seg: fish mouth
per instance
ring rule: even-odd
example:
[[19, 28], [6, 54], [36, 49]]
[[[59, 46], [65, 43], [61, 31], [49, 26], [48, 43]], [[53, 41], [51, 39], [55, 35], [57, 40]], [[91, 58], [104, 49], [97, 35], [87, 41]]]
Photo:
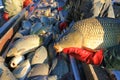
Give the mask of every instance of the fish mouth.
[[54, 44], [54, 48], [58, 54], [59, 53], [62, 52], [63, 48], [62, 50], [62, 46], [61, 48], [58, 44]]

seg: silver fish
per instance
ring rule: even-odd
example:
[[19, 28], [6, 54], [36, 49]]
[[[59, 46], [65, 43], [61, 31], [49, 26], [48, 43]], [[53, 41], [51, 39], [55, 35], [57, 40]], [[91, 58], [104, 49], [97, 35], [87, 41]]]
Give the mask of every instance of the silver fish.
[[29, 73], [27, 78], [28, 78], [41, 75], [41, 76], [45, 76], [48, 75], [49, 71], [49, 65], [44, 63], [45, 64], [37, 64], [31, 69], [30, 73]]
[[116, 19], [108, 18], [88, 18], [90, 19], [86, 19], [76, 22], [71, 29], [69, 33], [62, 38], [59, 42], [55, 44], [54, 48], [56, 48], [57, 52], [63, 51], [61, 50], [68, 47], [77, 47], [81, 48], [82, 47], [86, 47], [92, 49], [98, 49], [105, 48], [119, 44], [120, 38], [120, 28], [119, 30], [120, 26], [119, 27], [120, 23], [120, 20]]
[[[53, 64], [52, 62], [53, 66], [55, 64], [57, 66], [52, 67], [54, 68], [52, 69], [50, 74], [55, 75], [57, 75], [57, 78], [60, 79], [62, 78], [62, 76], [69, 72], [68, 66], [66, 61], [61, 57], [63, 56], [61, 56], [57, 58], [57, 65], [56, 62], [56, 61], [53, 60]], [[56, 59], [55, 58], [55, 60], [56, 60]], [[56, 63], [54, 63], [54, 62], [55, 62]]]
[[27, 53], [36, 48], [42, 43], [42, 38], [36, 35], [27, 35], [29, 36], [24, 36], [24, 37], [16, 41], [13, 46], [8, 52], [7, 55], [7, 57], [10, 57], [20, 55], [25, 55], [23, 54]]
[[31, 69], [30, 63], [29, 60], [25, 60], [25, 61], [18, 65], [13, 71], [13, 73], [17, 79], [22, 80], [24, 80], [28, 73]]
[[47, 33], [47, 31], [51, 28], [47, 26], [46, 26], [41, 23], [37, 23], [34, 25], [33, 26], [31, 29], [30, 34], [43, 35], [46, 33]]
[[25, 79], [27, 80], [48, 80], [48, 76], [44, 76], [36, 75], [38, 76], [35, 76], [31, 77]]
[[11, 61], [10, 62], [10, 67], [14, 68], [18, 66], [18, 64], [24, 60], [25, 59], [24, 56], [20, 56], [22, 55], [13, 57]]
[[31, 64], [31, 62], [35, 52], [33, 51], [34, 52], [29, 52], [27, 56], [27, 60], [28, 58]]
[[43, 76], [37, 75], [39, 76], [35, 76], [27, 78], [26, 80], [57, 80], [57, 76], [56, 75], [50, 76]]
[[31, 63], [31, 65], [40, 64], [49, 62], [48, 61], [48, 54], [46, 48], [43, 46], [42, 46], [36, 50], [34, 55], [33, 56]]
[[40, 20], [43, 26], [49, 26], [50, 25], [50, 21], [48, 17], [44, 16], [41, 16]]
[[23, 36], [28, 35], [30, 34], [30, 30], [20, 30], [19, 33], [23, 35]]
[[57, 23], [57, 19], [51, 17], [50, 19], [49, 17], [50, 24], [52, 25], [56, 23]]
[[48, 76], [48, 80], [58, 80], [57, 77], [57, 75], [51, 75], [53, 76]]
[[39, 22], [38, 22], [34, 24], [33, 25], [30, 30], [30, 34], [37, 34], [41, 28], [42, 26], [43, 25]]
[[49, 59], [51, 60], [55, 58], [56, 56], [55, 49], [53, 47], [54, 44], [53, 43], [48, 46]]
[[4, 58], [0, 56], [0, 73], [1, 77], [0, 75], [0, 80], [16, 80], [15, 76], [13, 74], [8, 68], [8, 67], [5, 66], [4, 62]]
[[22, 22], [22, 28], [26, 30], [29, 30], [31, 28], [32, 24], [29, 22], [31, 21], [25, 20], [23, 21]]

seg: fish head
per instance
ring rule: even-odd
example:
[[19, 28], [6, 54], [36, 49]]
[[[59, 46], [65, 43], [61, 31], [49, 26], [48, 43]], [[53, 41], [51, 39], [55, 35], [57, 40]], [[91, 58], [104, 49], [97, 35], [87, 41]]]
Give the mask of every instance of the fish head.
[[7, 54], [7, 57], [11, 57], [18, 53], [17, 49], [14, 47], [10, 49]]
[[82, 47], [83, 39], [82, 34], [80, 32], [76, 31], [71, 31], [73, 32], [70, 32], [66, 35], [62, 37], [59, 41], [54, 44], [54, 49], [55, 47], [56, 52], [60, 52], [65, 48], [73, 47], [77, 47], [81, 48]]

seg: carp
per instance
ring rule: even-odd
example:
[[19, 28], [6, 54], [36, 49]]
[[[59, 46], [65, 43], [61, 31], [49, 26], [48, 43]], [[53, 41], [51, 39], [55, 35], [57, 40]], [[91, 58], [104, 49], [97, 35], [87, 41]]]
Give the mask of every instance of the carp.
[[105, 49], [106, 48], [119, 44], [120, 38], [120, 20], [111, 18], [100, 18], [96, 17], [98, 18], [90, 18], [79, 21], [75, 23], [69, 31], [68, 34], [67, 34], [60, 39], [56, 44], [55, 42], [54, 48], [55, 48], [57, 52], [61, 52], [64, 48], [71, 47], [77, 47], [82, 48], [80, 47], [85, 47], [89, 49], [95, 50], [103, 48]]
[[19, 39], [13, 43], [13, 45], [9, 51], [8, 50], [7, 57], [10, 57], [20, 55], [25, 55], [23, 54], [27, 53], [36, 48], [42, 43], [42, 38], [36, 35], [27, 35], [29, 36], [24, 36], [24, 37]]

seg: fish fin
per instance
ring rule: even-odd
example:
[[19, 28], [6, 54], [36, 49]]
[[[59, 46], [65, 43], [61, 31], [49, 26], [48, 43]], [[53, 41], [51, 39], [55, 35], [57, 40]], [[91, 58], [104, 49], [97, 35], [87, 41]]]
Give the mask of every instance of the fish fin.
[[21, 33], [17, 32], [14, 37], [15, 38], [23, 38], [23, 35]]

